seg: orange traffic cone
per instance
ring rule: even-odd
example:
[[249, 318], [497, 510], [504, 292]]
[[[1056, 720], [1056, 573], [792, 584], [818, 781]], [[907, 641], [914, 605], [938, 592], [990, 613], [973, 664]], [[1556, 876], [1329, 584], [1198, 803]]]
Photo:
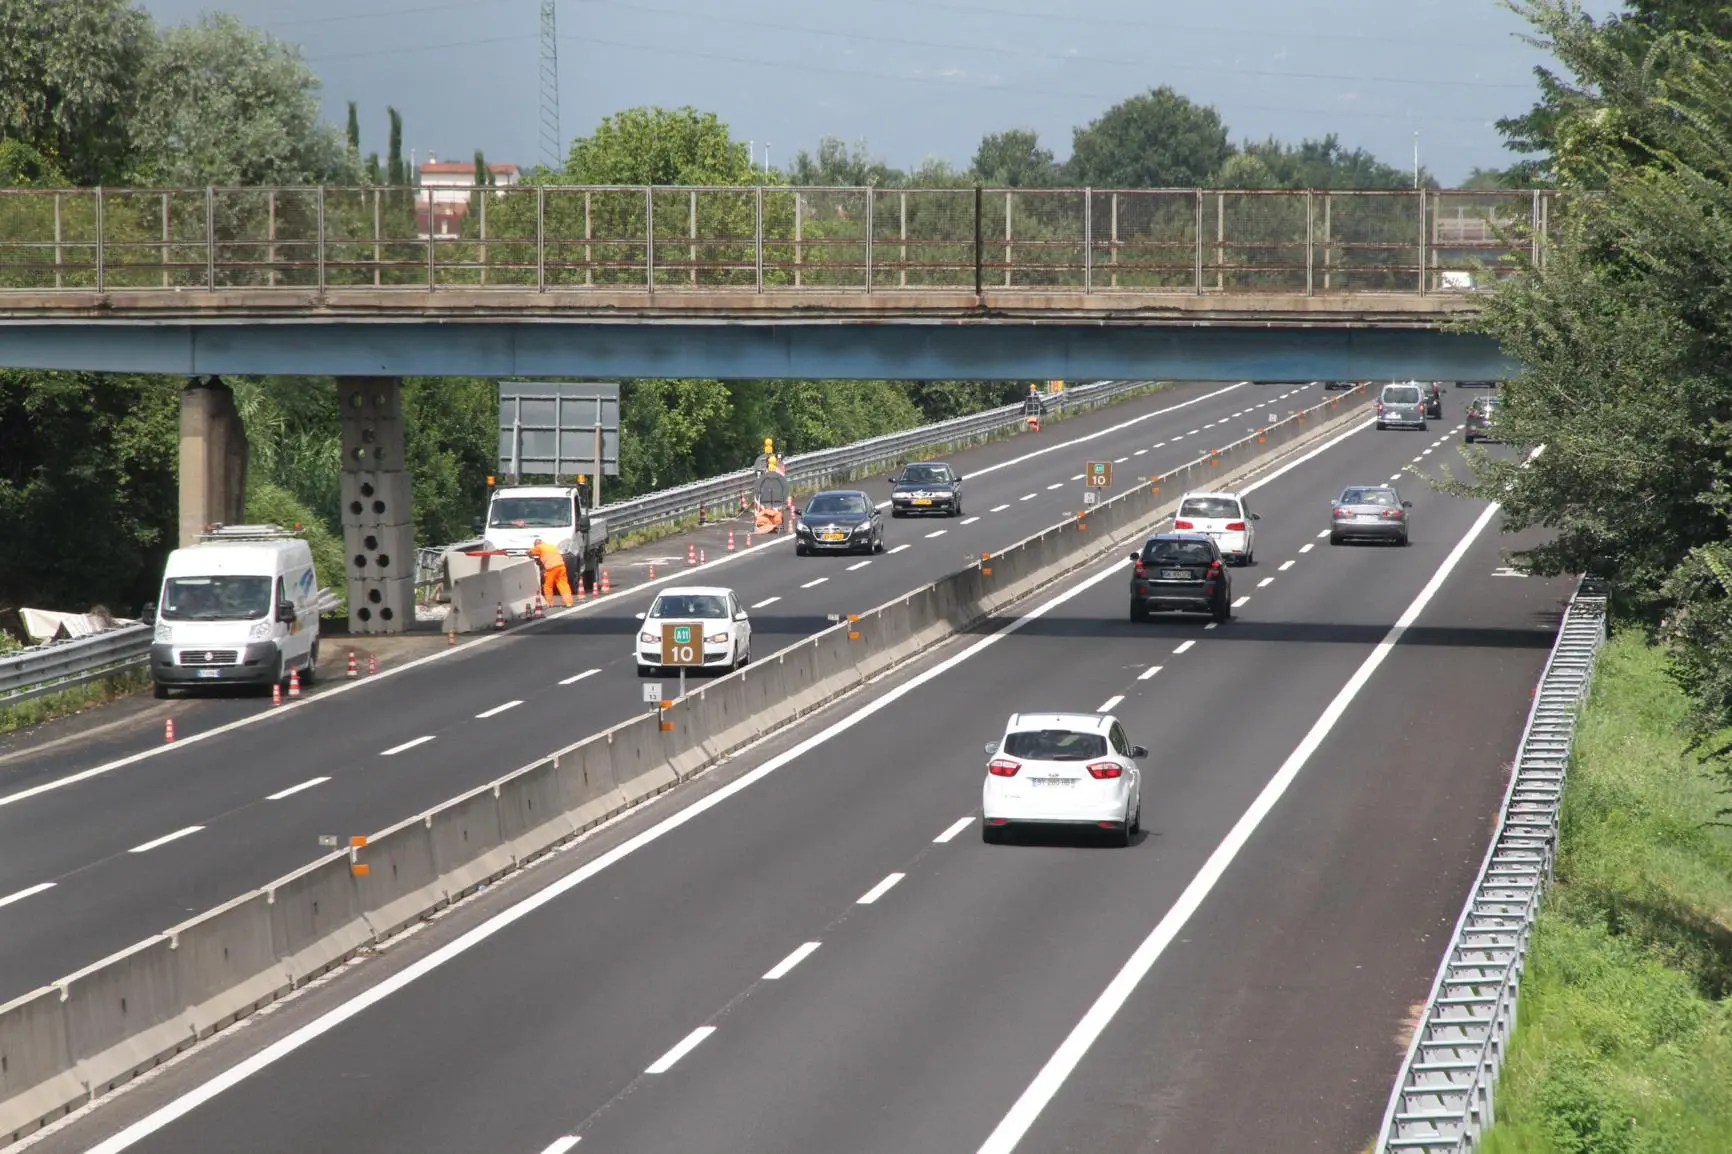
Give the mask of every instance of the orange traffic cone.
[[498, 603], [496, 609], [495, 630], [503, 630], [505, 627], [505, 621], [502, 603]]
[[282, 693], [282, 687], [280, 683], [272, 683], [272, 700], [273, 706], [280, 706], [283, 700]]
[[735, 551], [735, 536], [734, 532], [731, 528], [728, 533], [727, 544], [727, 551], [731, 553]]
[[688, 543], [688, 554], [687, 561], [688, 565], [697, 563], [696, 547], [694, 543]]
[[533, 617], [536, 619], [544, 619], [545, 614], [542, 595], [538, 593], [536, 596], [533, 609]]
[[707, 550], [699, 549], [699, 564], [707, 564]]
[[292, 699], [298, 699], [301, 695], [301, 688], [298, 670], [291, 670], [290, 675], [288, 696]]
[[[368, 671], [369, 675], [377, 674], [378, 669], [378, 661], [376, 655], [369, 654]], [[451, 636], [453, 641], [455, 636], [454, 631]]]
[[351, 650], [348, 654], [347, 665], [347, 677], [351, 679], [358, 677], [358, 665], [356, 655]]
[[601, 593], [605, 595], [611, 593], [612, 588], [610, 578], [608, 571], [604, 568], [601, 572]]
[[751, 549], [753, 544], [753, 536], [752, 532], [748, 531], [745, 538], [745, 549]]
[[165, 742], [172, 743], [175, 739], [175, 727], [173, 719], [170, 718], [165, 721]]
[[651, 581], [655, 581], [655, 567], [652, 561], [648, 567], [648, 575], [647, 579]]

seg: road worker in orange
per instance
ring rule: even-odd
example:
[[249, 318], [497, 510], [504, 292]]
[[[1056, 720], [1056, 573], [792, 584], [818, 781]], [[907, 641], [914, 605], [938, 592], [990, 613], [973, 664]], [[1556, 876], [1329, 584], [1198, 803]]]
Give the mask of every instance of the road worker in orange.
[[533, 542], [530, 552], [543, 571], [543, 596], [551, 600], [556, 588], [567, 608], [575, 604], [564, 557], [559, 549], [538, 537]]

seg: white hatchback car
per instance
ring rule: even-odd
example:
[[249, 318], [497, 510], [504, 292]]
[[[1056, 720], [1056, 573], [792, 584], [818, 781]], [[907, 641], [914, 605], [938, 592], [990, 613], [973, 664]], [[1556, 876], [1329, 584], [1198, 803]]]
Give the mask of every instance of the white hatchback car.
[[1261, 516], [1252, 511], [1244, 497], [1237, 493], [1223, 492], [1197, 492], [1184, 494], [1174, 521], [1174, 531], [1204, 533], [1214, 539], [1218, 548], [1231, 563], [1249, 565], [1254, 563], [1255, 525]]
[[1140, 772], [1135, 760], [1149, 756], [1145, 747], [1131, 745], [1120, 722], [1112, 715], [1079, 713], [1021, 713], [1010, 716], [1002, 740], [986, 744], [990, 759], [982, 797], [982, 840], [998, 844], [1010, 824], [1050, 824], [1088, 826], [1110, 831], [1117, 845], [1126, 846], [1140, 827]]
[[634, 650], [639, 676], [653, 676], [665, 667], [663, 648], [664, 626], [702, 626], [702, 664], [688, 667], [731, 670], [745, 665], [750, 660], [751, 622], [733, 589], [723, 587], [696, 586], [665, 588], [657, 597], [647, 612], [636, 614], [642, 624], [635, 640]]

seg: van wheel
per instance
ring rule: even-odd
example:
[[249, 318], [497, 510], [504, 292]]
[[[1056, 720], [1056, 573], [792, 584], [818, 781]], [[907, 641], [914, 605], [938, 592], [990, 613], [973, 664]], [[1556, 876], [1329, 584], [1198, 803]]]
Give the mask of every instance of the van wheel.
[[315, 639], [310, 648], [306, 664], [301, 673], [301, 679], [304, 685], [310, 686], [316, 679], [318, 670], [319, 650], [319, 643]]
[[168, 700], [171, 696], [171, 690], [169, 686], [160, 682], [156, 682], [153, 686], [153, 695], [156, 700]]

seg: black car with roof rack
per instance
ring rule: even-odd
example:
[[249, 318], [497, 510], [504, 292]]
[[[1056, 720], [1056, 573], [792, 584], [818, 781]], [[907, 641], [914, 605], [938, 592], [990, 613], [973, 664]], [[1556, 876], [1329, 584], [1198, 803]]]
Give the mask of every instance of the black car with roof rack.
[[1142, 548], [1129, 554], [1134, 566], [1130, 580], [1130, 621], [1143, 623], [1155, 612], [1207, 613], [1218, 623], [1231, 618], [1231, 578], [1220, 549], [1206, 533], [1168, 532], [1150, 536]]

